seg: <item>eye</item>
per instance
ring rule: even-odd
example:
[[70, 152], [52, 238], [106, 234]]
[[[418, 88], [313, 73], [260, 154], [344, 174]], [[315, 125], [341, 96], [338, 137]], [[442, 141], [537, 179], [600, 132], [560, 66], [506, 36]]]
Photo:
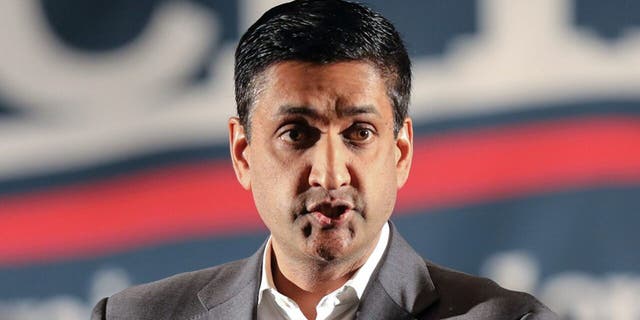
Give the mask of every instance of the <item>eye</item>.
[[287, 130], [279, 137], [284, 140], [288, 142], [295, 143], [300, 141], [304, 139], [304, 135], [305, 135], [303, 131], [298, 129], [299, 128], [293, 128], [288, 130]]
[[288, 124], [280, 128], [278, 138], [287, 144], [292, 146], [295, 148], [305, 148], [310, 146], [314, 144], [319, 138], [320, 133], [319, 130], [306, 124]]
[[361, 144], [366, 143], [372, 140], [376, 133], [372, 127], [364, 124], [354, 124], [346, 130], [343, 133], [344, 138], [352, 142]]

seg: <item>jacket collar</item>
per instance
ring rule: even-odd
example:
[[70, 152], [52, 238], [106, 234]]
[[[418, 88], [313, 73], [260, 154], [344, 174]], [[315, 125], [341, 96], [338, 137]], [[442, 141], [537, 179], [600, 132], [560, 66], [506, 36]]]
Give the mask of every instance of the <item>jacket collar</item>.
[[[361, 300], [356, 318], [367, 319], [412, 319], [416, 316], [425, 312], [430, 305], [437, 301], [438, 295], [424, 260], [420, 257], [400, 235], [394, 225], [390, 223], [391, 230], [389, 244], [379, 266], [372, 276]], [[257, 252], [249, 258], [223, 265], [204, 288], [197, 293], [202, 304], [209, 310], [209, 314], [214, 314], [219, 318], [253, 319], [256, 315], [258, 291], [261, 277], [261, 264], [266, 241]]]
[[218, 267], [219, 272], [217, 272], [205, 287], [198, 292], [198, 297], [207, 310], [209, 315], [215, 315], [214, 319], [254, 319], [256, 314], [257, 300], [257, 294], [261, 277], [261, 269], [262, 257], [266, 242], [249, 258], [229, 263]]
[[401, 237], [394, 225], [390, 222], [391, 230], [389, 245], [377, 272], [372, 277], [360, 305], [357, 318], [368, 319], [412, 319], [419, 315], [424, 315], [429, 306], [438, 300], [438, 294], [424, 259]]

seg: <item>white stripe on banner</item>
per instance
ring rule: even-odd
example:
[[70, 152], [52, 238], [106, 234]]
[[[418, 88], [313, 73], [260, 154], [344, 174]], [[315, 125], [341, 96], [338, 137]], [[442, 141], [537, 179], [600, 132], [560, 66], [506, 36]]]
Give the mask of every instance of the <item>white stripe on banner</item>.
[[[190, 2], [167, 2], [158, 9], [150, 25], [136, 42], [110, 53], [90, 54], [75, 51], [62, 45], [46, 26], [36, 1], [13, 0], [0, 2], [0, 43], [4, 43], [0, 56], [0, 93], [9, 101], [28, 113], [26, 117], [0, 119], [0, 180], [95, 165], [150, 152], [206, 143], [224, 143], [226, 139], [226, 119], [234, 113], [233, 84], [233, 52], [235, 43], [219, 43], [220, 50], [207, 81], [189, 86], [180, 85], [207, 54], [211, 42], [221, 37], [220, 19]], [[485, 0], [479, 2], [479, 29], [477, 35], [460, 37], [452, 41], [445, 55], [440, 57], [414, 57], [415, 73], [412, 112], [416, 122], [511, 111], [521, 106], [608, 97], [640, 99], [640, 33], [638, 29], [628, 30], [624, 38], [608, 43], [585, 30], [580, 30], [571, 24], [573, 9], [569, 0], [514, 1], [510, 0]], [[242, 26], [275, 1], [247, 1], [241, 2]]]

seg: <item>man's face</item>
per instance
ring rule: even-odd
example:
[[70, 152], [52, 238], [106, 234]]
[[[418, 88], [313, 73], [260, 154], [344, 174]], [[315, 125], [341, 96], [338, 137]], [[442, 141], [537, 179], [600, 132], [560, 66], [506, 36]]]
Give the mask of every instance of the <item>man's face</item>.
[[392, 213], [398, 188], [406, 181], [410, 165], [412, 152], [412, 131], [410, 119], [406, 119], [396, 139], [394, 135], [393, 111], [384, 81], [376, 68], [365, 62], [342, 62], [322, 65], [291, 61], [273, 65], [265, 71], [258, 86], [260, 90], [252, 107], [250, 143], [237, 118], [230, 119], [230, 137], [232, 157], [238, 178], [243, 186], [252, 191], [256, 207], [262, 219], [271, 232], [274, 250], [281, 251], [296, 259], [315, 259], [325, 261], [347, 261], [363, 257], [374, 246], [382, 226]]

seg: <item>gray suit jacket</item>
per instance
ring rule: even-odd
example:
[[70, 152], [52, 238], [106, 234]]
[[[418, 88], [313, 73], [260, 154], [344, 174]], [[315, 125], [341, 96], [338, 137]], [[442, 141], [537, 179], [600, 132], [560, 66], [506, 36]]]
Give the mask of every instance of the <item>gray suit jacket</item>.
[[[392, 225], [389, 245], [381, 262], [372, 277], [364, 293], [356, 315], [357, 319], [512, 319], [540, 320], [557, 319], [552, 312], [530, 295], [501, 288], [490, 280], [476, 277], [441, 267], [422, 259], [399, 234]], [[226, 319], [255, 319], [263, 251], [264, 246], [249, 258], [202, 270], [177, 275], [155, 282], [130, 288], [100, 301], [93, 310], [91, 320], [110, 319], [136, 319], [155, 320], [166, 319], [185, 320]]]

